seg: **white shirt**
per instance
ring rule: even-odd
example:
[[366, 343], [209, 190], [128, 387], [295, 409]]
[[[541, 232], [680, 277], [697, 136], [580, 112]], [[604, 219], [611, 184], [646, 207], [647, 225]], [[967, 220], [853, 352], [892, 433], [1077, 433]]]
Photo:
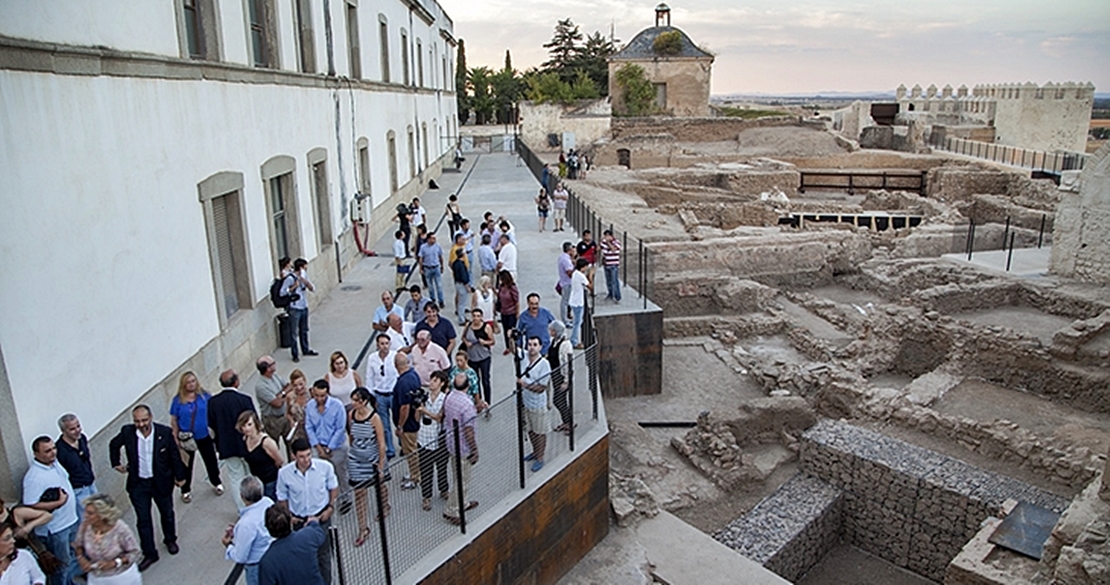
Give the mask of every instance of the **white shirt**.
[[588, 284], [588, 279], [583, 272], [579, 270], [575, 270], [571, 276], [571, 289], [568, 302], [568, 306], [577, 307], [584, 306], [585, 291]]
[[138, 441], [138, 473], [140, 478], [145, 479], [153, 478], [153, 461], [154, 433], [152, 428], [148, 436], [145, 436], [136, 428], [136, 434]]
[[394, 240], [393, 247], [393, 254], [395, 258], [405, 258], [407, 255], [407, 249], [406, 251], [404, 240], [398, 239]]
[[304, 517], [320, 513], [330, 504], [330, 490], [338, 488], [338, 480], [331, 462], [313, 458], [309, 467], [304, 474], [297, 468], [295, 460], [287, 463], [279, 470], [276, 490], [278, 501], [287, 501], [290, 512], [295, 516]]
[[384, 394], [391, 394], [397, 379], [398, 375], [395, 365], [396, 352], [391, 349], [384, 358], [376, 351], [368, 356], [366, 360], [367, 366], [366, 387], [373, 392]]
[[16, 549], [16, 557], [11, 563], [7, 569], [0, 578], [0, 585], [44, 585], [46, 582], [46, 577], [29, 551], [21, 549]]
[[265, 526], [265, 512], [274, 502], [264, 495], [261, 500], [243, 509], [238, 522], [234, 526], [232, 543], [226, 547], [226, 559], [243, 564], [255, 564], [259, 562], [269, 547], [273, 540]]
[[424, 208], [421, 206], [414, 207], [410, 207], [410, 211], [413, 217], [411, 221], [412, 225], [417, 227], [425, 223], [425, 217], [426, 213]]
[[500, 248], [498, 259], [502, 266], [501, 268], [515, 274], [517, 270], [517, 250], [515, 245], [511, 241]]
[[23, 503], [28, 506], [37, 504], [45, 490], [52, 487], [58, 487], [65, 491], [68, 498], [65, 504], [52, 511], [52, 518], [50, 522], [35, 529], [35, 533], [41, 536], [62, 531], [77, 523], [77, 503], [69, 478], [68, 472], [56, 461], [49, 466], [33, 459], [23, 481]]
[[390, 351], [395, 352], [412, 345], [415, 340], [413, 333], [415, 327], [415, 323], [407, 322], [402, 322], [402, 332], [397, 331], [392, 328], [387, 329], [385, 332], [391, 339]]

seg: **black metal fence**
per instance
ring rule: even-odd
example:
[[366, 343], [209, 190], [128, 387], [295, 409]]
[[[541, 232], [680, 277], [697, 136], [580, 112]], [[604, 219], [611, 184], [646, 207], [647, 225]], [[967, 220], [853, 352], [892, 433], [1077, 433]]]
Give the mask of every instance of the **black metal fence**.
[[[645, 309], [652, 289], [653, 279], [651, 251], [644, 241], [628, 234], [627, 230], [618, 228], [613, 222], [605, 222], [595, 210], [578, 196], [572, 186], [564, 179], [559, 179], [564, 182], [570, 195], [567, 211], [567, 222], [580, 234], [585, 230], [590, 230], [595, 240], [600, 239], [605, 230], [610, 230], [621, 243], [621, 261], [620, 276], [621, 282], [637, 291], [638, 297]], [[537, 180], [542, 182], [544, 163], [523, 141], [518, 139], [516, 143], [517, 152]], [[605, 278], [601, 270], [595, 280]], [[558, 170], [553, 165], [551, 173]], [[599, 268], [602, 263], [599, 258]]]
[[1081, 170], [1090, 156], [1083, 153], [1062, 151], [1052, 152], [1033, 150], [1010, 146], [952, 137], [941, 138], [939, 134], [930, 139], [930, 145], [936, 149], [963, 155], [1056, 175], [1068, 170]]
[[[448, 457], [445, 448], [402, 457], [399, 443], [398, 456], [388, 466], [390, 480], [358, 490], [341, 484], [339, 511], [332, 520], [334, 582], [346, 585], [397, 583], [402, 575], [456, 534], [469, 532], [474, 521], [498, 507], [498, 503], [539, 480], [532, 468], [536, 460], [526, 458], [543, 448], [544, 469], [574, 457], [577, 439], [598, 424], [598, 352], [591, 308], [588, 303], [582, 327], [586, 349], [575, 351], [571, 362], [559, 368], [566, 383], [563, 391], [559, 373], [552, 375], [550, 432], [545, 433], [542, 447], [524, 431], [523, 393], [518, 389], [492, 405], [472, 420], [479, 458], [472, 467], [462, 460]], [[494, 366], [513, 368], [517, 374], [527, 367], [527, 358], [518, 350], [512, 358], [496, 356]], [[443, 428], [439, 445], [466, 441], [463, 429]], [[421, 485], [414, 489], [402, 489], [403, 478], [416, 476], [418, 469]], [[444, 518], [450, 497], [459, 513], [455, 518]], [[467, 472], [470, 477], [464, 495], [456, 489]], [[430, 509], [424, 508], [424, 497], [430, 492]], [[479, 505], [468, 509], [473, 500]], [[432, 459], [420, 462], [418, 456]], [[566, 431], [555, 428], [565, 424]]]

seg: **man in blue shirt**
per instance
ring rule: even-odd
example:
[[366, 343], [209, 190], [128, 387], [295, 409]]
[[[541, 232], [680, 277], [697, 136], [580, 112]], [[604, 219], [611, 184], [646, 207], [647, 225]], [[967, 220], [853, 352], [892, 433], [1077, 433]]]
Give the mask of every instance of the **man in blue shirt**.
[[324, 585], [326, 581], [320, 571], [320, 566], [312, 561], [320, 548], [326, 544], [327, 535], [316, 518], [310, 518], [301, 530], [292, 531], [292, 517], [289, 511], [279, 505], [272, 505], [265, 512], [265, 523], [267, 531], [275, 539], [259, 563], [259, 585]]
[[48, 436], [40, 436], [32, 442], [33, 459], [23, 481], [23, 502], [25, 506], [52, 513], [52, 519], [46, 524], [36, 528], [35, 532], [61, 563], [61, 568], [51, 576], [51, 584], [72, 585], [72, 577], [80, 573], [70, 544], [76, 539], [79, 524], [76, 510], [78, 506], [67, 472], [57, 461], [57, 451], [54, 443]]
[[489, 276], [492, 281], [496, 281], [497, 260], [497, 256], [493, 249], [490, 234], [483, 234], [481, 244], [478, 249], [477, 254], [481, 276]]
[[[77, 416], [72, 413], [67, 413], [58, 420], [58, 424], [61, 434], [55, 443], [57, 452], [57, 460], [68, 473], [71, 485], [73, 487], [75, 500], [82, 503], [86, 497], [99, 493], [95, 484], [95, 475], [93, 471], [87, 437], [83, 434], [81, 424]], [[84, 506], [78, 504], [77, 511], [79, 521], [83, 518]]]
[[384, 332], [389, 329], [387, 318], [390, 313], [396, 314], [404, 320], [405, 314], [403, 309], [394, 302], [393, 294], [389, 291], [384, 291], [381, 296], [382, 305], [375, 310], [372, 326], [374, 331]]
[[427, 285], [429, 297], [438, 303], [441, 309], [445, 306], [441, 278], [443, 263], [443, 251], [436, 241], [435, 233], [430, 233], [427, 240], [420, 248], [418, 255], [418, 265]]
[[518, 343], [522, 349], [526, 339], [534, 337], [538, 338], [542, 344], [541, 353], [546, 354], [550, 345], [550, 335], [548, 331], [548, 325], [557, 319], [546, 308], [540, 307], [540, 295], [532, 291], [527, 297], [527, 310], [520, 314], [517, 329], [522, 333], [518, 338]]
[[249, 476], [240, 483], [240, 497], [246, 506], [240, 514], [239, 520], [234, 526], [227, 529], [221, 541], [226, 549], [226, 558], [244, 566], [247, 585], [259, 585], [259, 563], [273, 540], [265, 526], [265, 511], [275, 503], [263, 494], [263, 485], [257, 477]]
[[410, 366], [407, 356], [399, 353], [395, 359], [396, 370], [399, 374], [393, 390], [392, 417], [402, 448], [402, 454], [406, 456], [409, 469], [410, 478], [402, 481], [401, 489], [415, 489], [419, 484], [421, 479], [417, 447], [417, 434], [420, 428], [420, 423], [416, 416], [416, 409], [418, 405], [414, 403], [414, 394], [419, 393], [421, 381], [416, 371]]
[[425, 316], [424, 320], [417, 324], [414, 331], [414, 334], [427, 330], [430, 334], [432, 342], [444, 349], [448, 356], [452, 356], [456, 341], [456, 332], [454, 326], [447, 320], [441, 318], [439, 314], [439, 308], [430, 302], [425, 308]]
[[314, 402], [306, 408], [305, 426], [309, 444], [315, 448], [318, 457], [332, 463], [339, 481], [346, 481], [347, 475], [346, 413], [343, 403], [330, 395], [328, 381], [321, 379], [314, 382], [311, 394]]

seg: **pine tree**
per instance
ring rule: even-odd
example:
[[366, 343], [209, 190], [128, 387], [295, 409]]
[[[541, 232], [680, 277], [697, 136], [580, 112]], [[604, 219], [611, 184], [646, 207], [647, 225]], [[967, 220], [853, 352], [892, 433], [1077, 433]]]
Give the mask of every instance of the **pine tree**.
[[511, 55], [510, 50], [506, 48], [504, 67], [503, 71], [513, 71]]
[[550, 59], [541, 66], [544, 71], [557, 73], [562, 80], [567, 83], [572, 83], [576, 77], [575, 62], [579, 53], [579, 44], [583, 39], [579, 26], [573, 23], [570, 18], [558, 21], [555, 27], [555, 32], [551, 40], [542, 46], [549, 51]]
[[458, 122], [459, 126], [464, 124], [469, 120], [470, 101], [467, 92], [468, 71], [466, 63], [465, 43], [463, 39], [459, 39], [457, 51], [455, 75], [455, 82]]
[[589, 77], [595, 84], [601, 96], [608, 96], [608, 57], [616, 52], [614, 42], [596, 31], [587, 37], [578, 54], [574, 67]]

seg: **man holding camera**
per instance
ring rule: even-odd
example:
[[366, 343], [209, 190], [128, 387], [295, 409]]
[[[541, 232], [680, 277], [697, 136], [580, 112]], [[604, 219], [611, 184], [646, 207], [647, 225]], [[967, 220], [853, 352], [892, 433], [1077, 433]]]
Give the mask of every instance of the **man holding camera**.
[[409, 364], [408, 356], [398, 353], [395, 357], [395, 364], [398, 375], [393, 392], [394, 397], [392, 418], [401, 444], [402, 453], [407, 459], [410, 477], [402, 481], [401, 488], [405, 490], [415, 489], [419, 485], [421, 477], [417, 449], [417, 436], [420, 426], [416, 410], [425, 400], [420, 376]]

